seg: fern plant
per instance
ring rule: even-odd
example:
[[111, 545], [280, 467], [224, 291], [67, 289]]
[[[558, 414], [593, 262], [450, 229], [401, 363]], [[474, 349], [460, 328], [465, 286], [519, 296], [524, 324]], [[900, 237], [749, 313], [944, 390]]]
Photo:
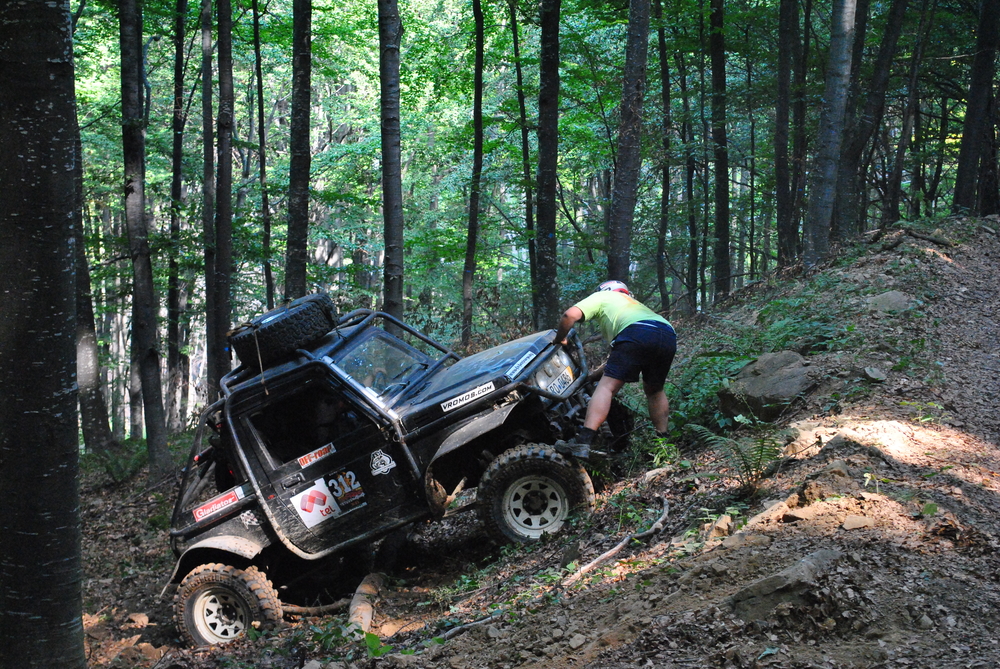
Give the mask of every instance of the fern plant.
[[767, 430], [758, 429], [752, 437], [740, 440], [716, 434], [701, 425], [690, 424], [686, 427], [692, 432], [697, 442], [722, 453], [743, 491], [749, 493], [754, 492], [769, 467], [780, 455], [783, 445]]

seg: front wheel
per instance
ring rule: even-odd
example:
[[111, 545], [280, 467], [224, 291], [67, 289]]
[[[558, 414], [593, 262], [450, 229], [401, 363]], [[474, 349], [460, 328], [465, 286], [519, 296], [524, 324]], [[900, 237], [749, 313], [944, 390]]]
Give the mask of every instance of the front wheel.
[[202, 565], [191, 571], [183, 580], [174, 599], [175, 621], [179, 630], [188, 643], [195, 647], [226, 643], [243, 635], [255, 621], [267, 627], [280, 622], [282, 615], [281, 605], [276, 592], [263, 573], [252, 567], [244, 571], [231, 566], [213, 563]]
[[592, 512], [595, 506], [595, 493], [590, 477], [581, 465], [565, 458], [546, 445], [529, 444], [505, 451], [489, 465], [479, 485], [479, 511], [489, 533], [499, 542], [528, 542], [540, 539], [543, 534], [558, 532], [565, 524], [572, 511]]

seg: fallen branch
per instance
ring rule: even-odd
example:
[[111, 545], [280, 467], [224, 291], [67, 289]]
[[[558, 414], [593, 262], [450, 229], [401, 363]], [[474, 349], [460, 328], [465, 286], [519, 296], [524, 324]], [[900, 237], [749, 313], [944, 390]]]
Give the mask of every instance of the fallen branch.
[[940, 246], [953, 247], [954, 243], [949, 240], [934, 235], [918, 232], [910, 228], [904, 228], [906, 234], [918, 239], [931, 242]]
[[352, 601], [351, 599], [343, 598], [331, 604], [321, 606], [307, 607], [296, 606], [283, 603], [282, 608], [283, 614], [301, 616], [317, 616], [324, 615], [348, 609]]
[[614, 547], [586, 565], [582, 567], [573, 574], [562, 581], [561, 587], [569, 587], [576, 583], [583, 575], [591, 571], [618, 553], [629, 543], [633, 540], [642, 539], [657, 533], [662, 530], [669, 513], [669, 501], [665, 498], [660, 498], [663, 506], [663, 510], [659, 519], [648, 529], [642, 532], [630, 535], [625, 538]]
[[355, 624], [365, 633], [370, 633], [374, 612], [374, 602], [379, 595], [384, 583], [384, 575], [377, 573], [372, 573], [365, 577], [359, 585], [350, 603], [348, 620], [348, 624]]
[[503, 613], [504, 609], [497, 609], [489, 615], [483, 618], [452, 628], [440, 636], [442, 640], [446, 641], [465, 632], [474, 627], [491, 621], [497, 618]]

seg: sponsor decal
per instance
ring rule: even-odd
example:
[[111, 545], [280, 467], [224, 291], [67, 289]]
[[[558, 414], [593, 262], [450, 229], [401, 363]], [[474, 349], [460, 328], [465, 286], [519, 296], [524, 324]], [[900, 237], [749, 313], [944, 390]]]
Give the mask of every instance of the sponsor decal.
[[306, 527], [310, 528], [328, 519], [341, 515], [341, 510], [325, 481], [321, 478], [315, 481], [312, 487], [294, 496], [290, 500]]
[[234, 504], [245, 497], [242, 487], [239, 487], [212, 499], [193, 510], [193, 514], [196, 521], [199, 521], [207, 517], [217, 513]]
[[344, 513], [366, 505], [364, 492], [354, 472], [349, 470], [344, 470], [334, 475], [327, 480], [328, 487], [335, 497], [338, 505]]
[[336, 452], [336, 448], [332, 442], [298, 458], [299, 465], [304, 468]]
[[397, 465], [390, 455], [380, 450], [378, 450], [371, 454], [371, 470], [373, 475], [382, 475], [387, 473]]
[[536, 357], [536, 353], [529, 351], [522, 356], [516, 363], [504, 373], [507, 378], [512, 380], [525, 369], [530, 362]]
[[494, 382], [490, 382], [443, 402], [440, 406], [445, 413], [460, 407], [473, 401], [495, 390]]
[[240, 515], [239, 518], [247, 529], [261, 525], [261, 521], [252, 510], [247, 510]]

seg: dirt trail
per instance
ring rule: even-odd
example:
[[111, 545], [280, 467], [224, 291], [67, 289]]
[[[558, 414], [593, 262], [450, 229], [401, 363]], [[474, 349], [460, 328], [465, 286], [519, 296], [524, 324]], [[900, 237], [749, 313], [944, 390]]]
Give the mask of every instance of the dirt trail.
[[[336, 652], [291, 652], [308, 644], [308, 623], [323, 628], [324, 620], [308, 621], [286, 632], [266, 657], [253, 643], [236, 644], [221, 654], [178, 650], [166, 607], [154, 598], [170, 570], [162, 533], [141, 520], [137, 538], [122, 522], [122, 493], [103, 489], [85, 497], [88, 632], [92, 666], [154, 666], [167, 668], [222, 666], [222, 654], [231, 656], [230, 666], [459, 669], [681, 667], [1000, 667], [1000, 637], [994, 618], [1000, 599], [1000, 412], [994, 400], [1000, 393], [1000, 243], [993, 220], [957, 248], [911, 238], [897, 248], [870, 253], [849, 267], [833, 270], [844, 283], [902, 292], [911, 302], [904, 312], [867, 310], [857, 323], [859, 350], [810, 356], [826, 381], [787, 422], [797, 436], [786, 448], [788, 457], [750, 508], [741, 507], [728, 482], [703, 474], [725, 466], [711, 451], [696, 453], [698, 476], [686, 468], [660, 470], [612, 485], [603, 490], [597, 515], [576, 535], [497, 555], [471, 514], [415, 529], [391, 589], [378, 607], [375, 630], [385, 645], [418, 653], [330, 660]], [[664, 498], [671, 508], [664, 532], [645, 542], [636, 542], [571, 587], [562, 587], [562, 565], [585, 564], [618, 543], [633, 528], [658, 516]], [[849, 393], [853, 370], [879, 368], [886, 378], [863, 393]], [[442, 644], [427, 641], [455, 625], [483, 620]], [[127, 502], [138, 516], [159, 503], [147, 495]], [[728, 503], [739, 515], [719, 518]]]

